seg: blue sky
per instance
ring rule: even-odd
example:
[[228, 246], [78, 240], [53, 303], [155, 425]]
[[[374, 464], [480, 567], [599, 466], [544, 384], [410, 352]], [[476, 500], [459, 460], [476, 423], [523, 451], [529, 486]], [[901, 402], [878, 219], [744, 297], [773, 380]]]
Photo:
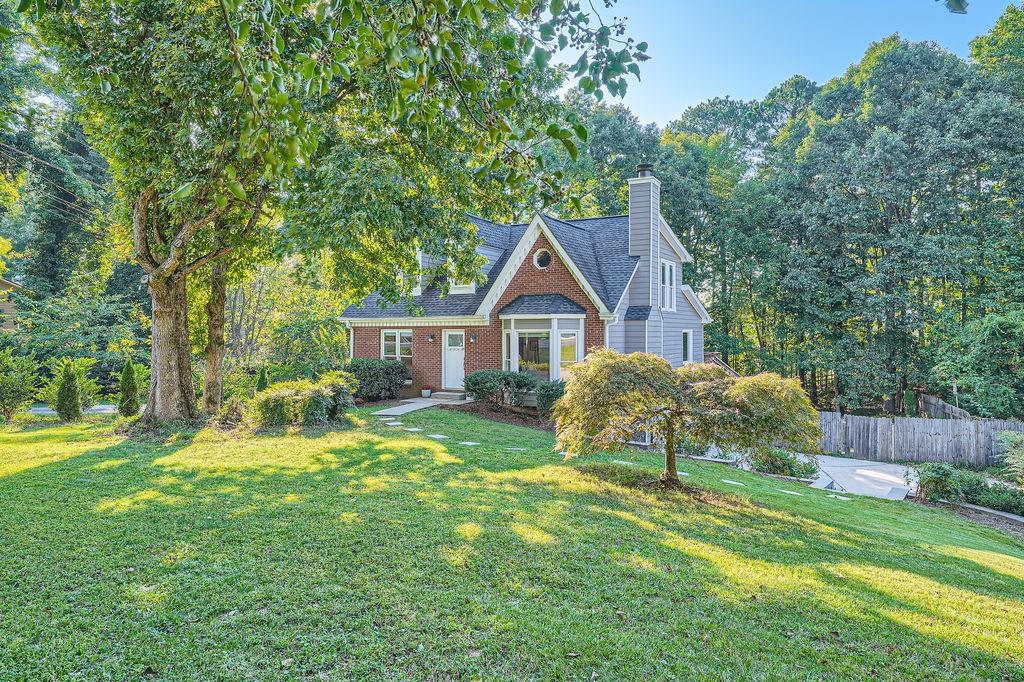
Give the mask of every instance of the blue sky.
[[896, 32], [911, 40], [930, 40], [957, 54], [968, 56], [970, 39], [988, 30], [1007, 7], [1007, 0], [971, 0], [968, 15], [951, 14], [935, 0], [621, 0], [610, 10], [604, 10], [602, 2], [595, 2], [605, 16], [628, 16], [629, 34], [649, 43], [652, 60], [642, 65], [642, 83], [631, 82], [625, 102], [642, 121], [663, 124], [677, 117], [687, 107], [713, 97], [727, 95], [741, 99], [760, 99], [775, 85], [798, 73], [822, 84], [859, 60], [870, 43]]

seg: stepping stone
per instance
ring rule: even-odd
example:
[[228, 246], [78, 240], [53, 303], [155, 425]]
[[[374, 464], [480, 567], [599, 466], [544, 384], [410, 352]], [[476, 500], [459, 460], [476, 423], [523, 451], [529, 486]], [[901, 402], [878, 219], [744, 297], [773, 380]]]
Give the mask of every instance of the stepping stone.
[[428, 434], [428, 437], [433, 439], [440, 440], [449, 439], [449, 437], [445, 435], [439, 434]]
[[613, 460], [612, 463], [616, 464], [632, 466], [636, 466], [636, 464], [632, 462], [623, 460]]
[[830, 494], [827, 497], [836, 499], [841, 500], [848, 501], [852, 498], [836, 494]]
[[507, 448], [507, 451], [516, 452], [524, 452], [527, 450], [524, 448]]
[[679, 471], [678, 470], [678, 475], [683, 476], [691, 476], [691, 474], [687, 472]]
[[477, 442], [467, 441], [462, 441], [464, 442], [459, 442], [459, 445], [468, 446], [477, 446], [481, 444]]
[[411, 432], [413, 433], [417, 432], [421, 432], [424, 430], [421, 428], [411, 427], [407, 427], [403, 429], [403, 430], [407, 432]]
[[804, 496], [804, 494], [799, 492], [781, 489], [778, 489], [779, 492], [786, 494], [797, 496]]
[[727, 479], [721, 479], [722, 482], [732, 485], [745, 487], [745, 484], [733, 480]]
[[390, 422], [386, 422], [386, 425], [394, 427], [401, 426], [403, 425], [403, 423], [399, 421], [388, 421]]

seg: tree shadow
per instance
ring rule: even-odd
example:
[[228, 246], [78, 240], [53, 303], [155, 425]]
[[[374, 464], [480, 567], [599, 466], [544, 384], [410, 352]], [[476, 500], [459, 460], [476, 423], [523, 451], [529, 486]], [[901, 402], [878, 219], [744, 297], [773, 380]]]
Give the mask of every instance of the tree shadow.
[[[874, 670], [882, 677], [1013, 676], [1024, 659], [1018, 624], [1024, 619], [1023, 553], [1009, 542], [948, 535], [944, 544], [912, 543], [834, 516], [798, 515], [718, 492], [658, 492], [637, 485], [644, 474], [614, 465], [572, 467], [550, 450], [550, 436], [501, 431], [467, 421], [466, 439], [500, 443], [471, 448], [374, 426], [268, 433], [242, 440], [210, 432], [180, 432], [149, 441], [119, 441], [0, 478], [2, 544], [16, 549], [0, 569], [0, 629], [16, 635], [0, 654], [0, 664], [8, 669], [41, 659], [40, 676], [135, 677], [147, 666], [170, 679], [225, 677], [445, 677], [683, 677], [862, 677]], [[504, 436], [532, 450], [510, 453]]]

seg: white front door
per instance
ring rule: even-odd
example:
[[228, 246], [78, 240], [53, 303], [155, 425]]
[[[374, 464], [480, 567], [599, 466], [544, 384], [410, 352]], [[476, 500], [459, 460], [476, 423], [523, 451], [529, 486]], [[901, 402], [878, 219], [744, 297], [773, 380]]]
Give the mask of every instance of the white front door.
[[449, 389], [463, 389], [465, 350], [465, 332], [460, 330], [444, 330], [443, 335], [442, 388]]

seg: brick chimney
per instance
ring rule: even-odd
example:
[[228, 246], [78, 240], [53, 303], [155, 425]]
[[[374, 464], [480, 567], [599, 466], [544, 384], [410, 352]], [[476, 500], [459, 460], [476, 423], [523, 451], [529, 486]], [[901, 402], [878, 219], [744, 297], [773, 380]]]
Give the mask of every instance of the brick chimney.
[[658, 299], [657, 279], [660, 255], [659, 245], [660, 197], [660, 182], [653, 174], [653, 164], [643, 163], [637, 165], [637, 177], [629, 180], [629, 254], [640, 257], [638, 269], [630, 288], [630, 304], [635, 305], [655, 305]]

